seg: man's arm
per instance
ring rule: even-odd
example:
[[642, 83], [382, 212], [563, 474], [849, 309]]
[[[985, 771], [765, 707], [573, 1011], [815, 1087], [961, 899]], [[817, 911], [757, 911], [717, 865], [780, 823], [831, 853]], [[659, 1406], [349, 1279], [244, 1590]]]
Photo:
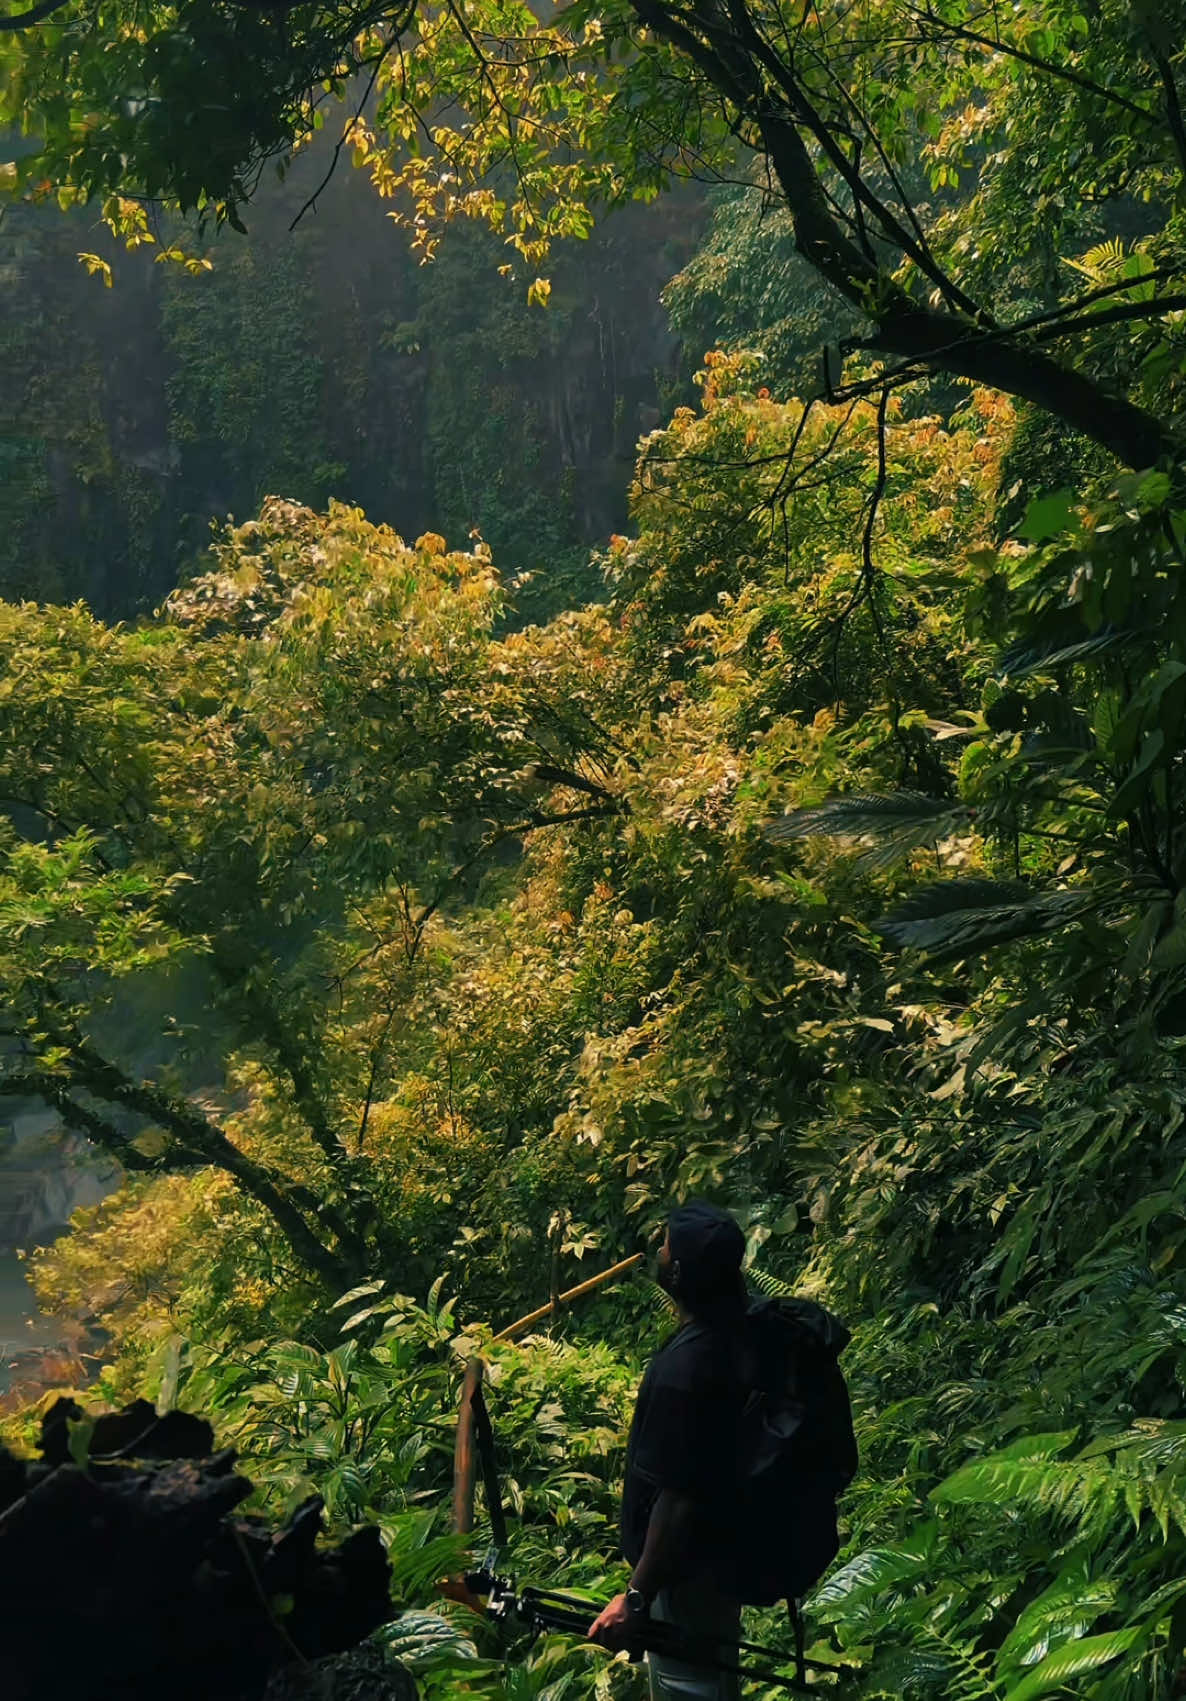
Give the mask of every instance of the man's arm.
[[[661, 1589], [680, 1579], [698, 1513], [695, 1500], [665, 1488], [659, 1495], [650, 1515], [644, 1547], [631, 1577], [631, 1586], [650, 1599]], [[627, 1611], [625, 1593], [614, 1597], [591, 1626], [587, 1636], [609, 1647], [621, 1647], [630, 1639], [629, 1631], [638, 1624], [636, 1617]]]
[[695, 1500], [665, 1488], [660, 1493], [650, 1515], [644, 1547], [631, 1579], [631, 1585], [650, 1600], [661, 1589], [679, 1580], [684, 1570], [694, 1528], [699, 1515]]

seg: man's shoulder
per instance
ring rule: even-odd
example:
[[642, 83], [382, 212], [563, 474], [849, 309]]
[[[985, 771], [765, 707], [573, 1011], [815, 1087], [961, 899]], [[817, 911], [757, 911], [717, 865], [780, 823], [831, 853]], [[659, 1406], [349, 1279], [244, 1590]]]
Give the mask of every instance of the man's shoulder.
[[737, 1374], [737, 1336], [728, 1332], [692, 1322], [684, 1326], [665, 1342], [652, 1360], [650, 1381], [654, 1384], [683, 1387], [732, 1380]]

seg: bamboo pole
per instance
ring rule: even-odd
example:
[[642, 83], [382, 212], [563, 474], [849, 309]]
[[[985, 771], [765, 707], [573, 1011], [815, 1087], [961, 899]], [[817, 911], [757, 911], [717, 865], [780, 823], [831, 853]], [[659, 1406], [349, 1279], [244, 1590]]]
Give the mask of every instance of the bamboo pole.
[[630, 1270], [644, 1260], [644, 1253], [637, 1253], [617, 1263], [582, 1283], [558, 1296], [558, 1300], [549, 1302], [517, 1320], [493, 1336], [494, 1341], [510, 1340], [538, 1321], [551, 1314], [557, 1305], [564, 1305], [584, 1296], [603, 1283]]

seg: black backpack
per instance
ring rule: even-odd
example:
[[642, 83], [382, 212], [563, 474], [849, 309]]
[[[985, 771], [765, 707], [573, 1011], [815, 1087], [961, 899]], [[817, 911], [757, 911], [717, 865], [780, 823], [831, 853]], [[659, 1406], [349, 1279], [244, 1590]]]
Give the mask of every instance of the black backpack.
[[767, 1606], [781, 1600], [797, 1601], [822, 1575], [839, 1550], [835, 1500], [854, 1477], [858, 1461], [848, 1393], [837, 1359], [851, 1337], [842, 1323], [819, 1305], [803, 1299], [762, 1299], [748, 1306], [745, 1337], [746, 1384], [750, 1391], [740, 1418], [737, 1538], [730, 1558], [731, 1594], [745, 1604]]

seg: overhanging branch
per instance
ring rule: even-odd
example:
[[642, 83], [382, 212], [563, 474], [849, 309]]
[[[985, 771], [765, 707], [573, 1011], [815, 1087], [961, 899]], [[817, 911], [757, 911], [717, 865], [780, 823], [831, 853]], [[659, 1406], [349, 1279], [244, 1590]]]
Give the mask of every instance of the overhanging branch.
[[[1123, 397], [1112, 395], [1093, 376], [1053, 359], [1027, 338], [1018, 339], [970, 315], [932, 309], [919, 302], [845, 234], [828, 204], [824, 186], [804, 135], [818, 143], [838, 170], [851, 171], [851, 164], [796, 80], [793, 71], [755, 31], [756, 46], [747, 29], [745, 40], [777, 87], [762, 83], [759, 69], [736, 38], [719, 23], [718, 0], [702, 0], [690, 9], [675, 8], [658, 0], [630, 0], [643, 25], [685, 54], [718, 91], [757, 127], [791, 215], [798, 250], [827, 282], [877, 326], [864, 345], [879, 352], [898, 356], [926, 371], [947, 373], [1025, 399], [1100, 444], [1124, 464], [1141, 468], [1179, 455], [1180, 445], [1162, 421]], [[746, 15], [745, 0], [729, 0], [733, 19]]]
[[12, 15], [0, 15], [0, 31], [18, 31], [33, 27], [69, 4], [71, 0], [41, 0], [40, 4], [23, 13]]

